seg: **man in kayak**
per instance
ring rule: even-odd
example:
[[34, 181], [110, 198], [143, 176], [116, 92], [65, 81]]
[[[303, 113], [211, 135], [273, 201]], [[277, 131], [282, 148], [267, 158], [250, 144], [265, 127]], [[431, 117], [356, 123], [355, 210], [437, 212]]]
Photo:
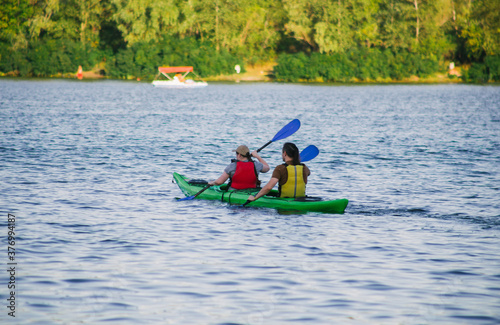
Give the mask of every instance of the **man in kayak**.
[[[248, 147], [245, 145], [241, 145], [235, 150], [236, 154], [236, 159], [233, 159], [231, 163], [224, 170], [221, 176], [217, 179], [208, 183], [210, 185], [222, 185], [228, 178], [230, 179], [229, 190], [237, 190], [260, 187], [260, 182], [258, 178], [259, 173], [265, 173], [269, 171], [270, 167], [264, 159], [260, 157], [256, 150], [250, 154]], [[259, 161], [253, 161], [252, 157], [256, 158]]]
[[285, 143], [282, 152], [282, 158], [285, 163], [276, 167], [269, 182], [254, 196], [251, 195], [248, 199], [250, 201], [254, 201], [268, 193], [277, 184], [279, 184], [279, 197], [305, 197], [307, 178], [310, 174], [310, 171], [308, 167], [300, 162], [300, 154], [296, 145], [292, 143]]

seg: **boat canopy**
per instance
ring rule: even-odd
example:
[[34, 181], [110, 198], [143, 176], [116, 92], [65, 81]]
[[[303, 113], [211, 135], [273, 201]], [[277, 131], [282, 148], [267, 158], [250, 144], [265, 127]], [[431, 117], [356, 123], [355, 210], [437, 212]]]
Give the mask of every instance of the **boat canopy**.
[[[185, 78], [190, 72], [194, 74], [197, 78], [201, 79], [202, 82], [206, 84], [193, 70], [193, 66], [178, 66], [176, 67], [158, 67], [159, 74], [158, 72], [158, 74], [153, 82], [158, 81], [155, 79], [159, 79], [162, 75], [166, 77], [168, 80], [172, 81], [177, 80], [178, 82], [185, 83]], [[173, 77], [168, 74], [175, 74], [179, 73], [183, 73], [182, 76], [178, 76]]]
[[193, 72], [193, 67], [191, 66], [185, 66], [181, 67], [160, 67], [158, 68], [159, 72], [164, 73], [168, 73], [187, 72]]

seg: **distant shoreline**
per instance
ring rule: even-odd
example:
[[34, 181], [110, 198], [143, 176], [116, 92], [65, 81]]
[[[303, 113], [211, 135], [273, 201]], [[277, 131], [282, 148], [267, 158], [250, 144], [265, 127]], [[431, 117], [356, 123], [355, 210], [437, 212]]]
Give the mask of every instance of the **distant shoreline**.
[[[410, 78], [399, 80], [379, 80], [357, 81], [355, 80], [347, 82], [333, 82], [302, 80], [295, 82], [278, 81], [272, 78], [266, 77], [259, 78], [255, 77], [247, 77], [243, 75], [226, 75], [202, 79], [205, 81], [218, 83], [231, 82], [237, 83], [242, 82], [247, 83], [251, 82], [268, 83], [301, 84], [311, 84], [326, 85], [330, 84], [343, 85], [354, 85], [401, 84], [469, 84], [460, 79], [452, 79], [440, 77], [424, 78], [420, 78], [417, 80]], [[97, 77], [86, 77], [84, 76], [82, 80], [78, 80], [75, 76], [28, 77], [7, 76], [0, 76], [0, 80], [55, 80], [60, 79], [65, 80], [88, 81], [111, 80], [119, 81], [152, 82], [152, 80], [138, 78], [136, 79], [129, 79], [111, 78], [103, 76]], [[485, 84], [500, 84], [494, 82], [482, 83]]]
[[[460, 71], [453, 71], [453, 77], [450, 79], [449, 74], [443, 73], [436, 74], [430, 77], [422, 78], [415, 76], [409, 78], [405, 78], [401, 80], [386, 79], [366, 80], [360, 80], [354, 79], [348, 82], [327, 82], [320, 80], [300, 80], [297, 82], [288, 82], [278, 81], [271, 77], [272, 69], [275, 64], [266, 64], [264, 65], [258, 65], [251, 67], [247, 67], [245, 72], [239, 74], [223, 75], [207, 77], [202, 79], [208, 82], [264, 82], [290, 83], [307, 84], [322, 84], [349, 85], [404, 84], [468, 84], [460, 78]], [[76, 73], [57, 74], [49, 77], [20, 77], [13, 73], [0, 73], [0, 79], [22, 79], [26, 80], [35, 79], [76, 79]], [[153, 80], [137, 78], [122, 79], [112, 78], [103, 75], [97, 71], [83, 71], [83, 80], [127, 80], [145, 82], [150, 82]], [[499, 84], [494, 82], [483, 83], [486, 84]]]
[[[240, 75], [224, 75], [215, 77], [203, 78], [204, 81], [211, 82], [233, 82], [237, 83], [242, 82], [279, 83], [292, 84], [311, 84], [326, 85], [330, 84], [343, 85], [352, 85], [401, 84], [469, 84], [460, 79], [452, 79], [442, 76], [427, 78], [417, 78], [419, 79], [408, 78], [400, 80], [367, 80], [363, 81], [355, 80], [347, 82], [330, 82], [320, 81], [300, 80], [296, 82], [292, 82], [278, 81], [269, 77], [260, 77]], [[35, 77], [24, 77], [1, 75], [0, 80], [54, 80], [61, 79], [66, 80], [89, 81], [108, 80], [125, 81], [146, 82], [150, 83], [152, 80], [138, 78], [136, 79], [127, 79], [111, 78], [103, 76], [84, 76], [82, 80], [78, 80], [75, 76], [67, 76]], [[489, 82], [484, 84], [497, 84], [499, 83]]]

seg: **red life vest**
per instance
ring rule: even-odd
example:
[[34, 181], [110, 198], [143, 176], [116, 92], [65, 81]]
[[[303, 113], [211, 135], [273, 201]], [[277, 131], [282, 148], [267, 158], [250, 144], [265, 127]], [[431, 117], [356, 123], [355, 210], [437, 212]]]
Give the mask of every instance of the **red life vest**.
[[230, 186], [235, 189], [239, 189], [256, 188], [257, 178], [255, 168], [253, 162], [246, 162], [238, 161], [237, 163], [236, 170], [231, 180]]

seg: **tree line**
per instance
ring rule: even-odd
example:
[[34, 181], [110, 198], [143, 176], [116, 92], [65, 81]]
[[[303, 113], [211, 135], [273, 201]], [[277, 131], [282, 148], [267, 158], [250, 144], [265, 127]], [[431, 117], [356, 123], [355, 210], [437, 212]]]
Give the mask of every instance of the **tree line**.
[[79, 64], [87, 71], [101, 63], [105, 75], [117, 78], [153, 78], [161, 65], [193, 65], [202, 77], [232, 73], [235, 64], [246, 65], [275, 60], [274, 78], [285, 81], [309, 80], [335, 81], [391, 79], [398, 80], [411, 75], [424, 76], [444, 70], [449, 62], [468, 67], [463, 77], [466, 81], [500, 81], [500, 0], [0, 0], [0, 72], [24, 76], [49, 76], [74, 72]]

